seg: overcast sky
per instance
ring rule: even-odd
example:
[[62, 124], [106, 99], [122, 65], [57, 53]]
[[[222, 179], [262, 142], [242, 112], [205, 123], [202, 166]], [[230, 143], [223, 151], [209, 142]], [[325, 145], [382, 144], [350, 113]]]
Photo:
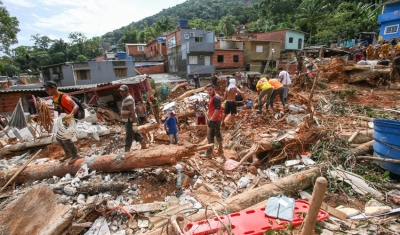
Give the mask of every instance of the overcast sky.
[[4, 4], [9, 11], [11, 16], [16, 16], [20, 23], [19, 25], [20, 31], [18, 37], [19, 45], [32, 45], [32, 41], [30, 41], [31, 35], [39, 34], [48, 36], [52, 39], [58, 39], [60, 38], [67, 39], [69, 33], [77, 31], [84, 33], [87, 37], [100, 36], [108, 32], [157, 13], [163, 9], [174, 6], [186, 0], [86, 0], [2, 0]]

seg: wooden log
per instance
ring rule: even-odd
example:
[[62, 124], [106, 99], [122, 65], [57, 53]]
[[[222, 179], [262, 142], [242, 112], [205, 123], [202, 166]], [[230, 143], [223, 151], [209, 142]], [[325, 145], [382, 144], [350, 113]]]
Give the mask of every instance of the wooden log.
[[367, 154], [372, 152], [373, 148], [374, 139], [370, 141], [365, 143], [355, 148], [350, 151], [350, 156], [363, 156]]
[[19, 174], [28, 166], [31, 161], [35, 159], [35, 158], [42, 150], [41, 148], [35, 155], [34, 153], [34, 156], [27, 161], [19, 170], [14, 173], [14, 174], [8, 182], [0, 189], [0, 193], [17, 177], [18, 177]]
[[180, 83], [176, 85], [176, 86], [171, 89], [171, 93], [175, 92], [179, 87], [189, 86], [188, 85], [188, 83], [186, 82], [182, 83]]
[[[296, 173], [280, 179], [272, 183], [268, 184], [246, 191], [246, 193], [239, 194], [230, 198], [229, 198], [224, 201], [223, 200], [217, 201], [222, 204], [216, 203], [212, 205], [216, 211], [223, 211], [227, 210], [228, 213], [238, 212], [247, 208], [262, 201], [266, 200], [270, 197], [280, 195], [278, 194], [288, 195], [308, 187], [311, 186], [315, 179], [320, 176], [322, 170], [324, 172], [324, 164], [319, 167], [315, 167], [308, 170]], [[199, 221], [205, 219], [205, 214], [203, 210], [197, 213], [186, 218], [191, 221]], [[154, 227], [157, 229], [148, 233], [152, 235], [160, 235], [162, 228], [158, 227]]]
[[139, 126], [138, 127], [139, 132], [148, 133], [148, 132], [159, 128], [159, 124], [155, 123], [154, 124], [149, 123]]
[[206, 87], [200, 87], [200, 88], [192, 90], [186, 92], [180, 96], [175, 99], [178, 101], [183, 100], [184, 98], [192, 96], [193, 94], [205, 91]]
[[301, 235], [308, 235], [313, 233], [314, 229], [318, 216], [319, 212], [325, 193], [326, 187], [327, 189], [328, 181], [323, 177], [318, 177], [316, 181], [314, 188], [314, 189], [307, 214], [305, 219], [303, 223], [304, 225], [301, 231]]
[[191, 111], [189, 112], [182, 113], [178, 113], [177, 112], [176, 117], [180, 119], [183, 118], [194, 117], [196, 116], [196, 112], [195, 111]]
[[354, 71], [347, 72], [348, 77], [347, 80], [349, 83], [353, 83], [363, 81], [370, 80], [368, 79], [374, 78], [381, 77], [386, 75], [387, 77], [390, 73], [390, 69], [385, 69], [373, 70], [369, 69], [369, 70]]
[[[100, 156], [93, 160], [87, 163], [90, 171], [94, 170], [104, 172], [113, 172], [128, 171], [133, 169], [175, 164], [183, 157], [192, 156], [197, 149], [202, 149], [202, 146], [192, 145], [187, 146], [165, 145], [161, 145], [153, 149], [143, 149], [126, 153], [124, 157], [120, 155], [108, 155]], [[62, 177], [68, 173], [74, 176], [81, 167], [85, 160], [86, 159], [78, 159], [74, 164], [70, 165], [63, 163], [55, 162], [57, 163], [47, 163], [28, 167], [20, 174], [15, 178], [14, 182], [19, 183], [25, 182], [27, 180], [39, 180], [49, 178], [56, 176]], [[0, 172], [1, 177], [5, 179], [10, 179], [18, 170], [18, 168], [1, 171]]]
[[243, 157], [239, 163], [234, 169], [236, 169], [245, 162], [251, 157], [258, 153], [271, 150], [272, 148], [269, 141], [262, 140], [258, 142], [253, 144], [249, 150], [249, 152]]

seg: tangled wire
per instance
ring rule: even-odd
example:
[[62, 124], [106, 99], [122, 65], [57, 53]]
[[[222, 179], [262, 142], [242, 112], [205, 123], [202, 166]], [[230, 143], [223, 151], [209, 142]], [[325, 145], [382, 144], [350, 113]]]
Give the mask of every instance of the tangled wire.
[[44, 100], [40, 99], [41, 100], [37, 103], [38, 111], [39, 109], [39, 114], [37, 119], [37, 123], [42, 127], [43, 127], [45, 131], [49, 133], [52, 131], [53, 127], [53, 120], [51, 116], [51, 111], [50, 109]]

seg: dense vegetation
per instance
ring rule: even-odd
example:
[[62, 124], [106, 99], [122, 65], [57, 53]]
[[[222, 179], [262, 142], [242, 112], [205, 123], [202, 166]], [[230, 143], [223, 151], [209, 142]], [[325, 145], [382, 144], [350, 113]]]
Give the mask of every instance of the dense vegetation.
[[286, 28], [298, 29], [307, 32], [306, 39], [308, 45], [317, 44], [329, 44], [337, 41], [339, 37], [343, 40], [351, 39], [358, 36], [360, 32], [378, 32], [377, 18], [382, 9], [382, 0], [188, 0], [183, 3], [167, 9], [126, 26], [108, 33], [100, 37], [86, 38], [81, 32], [74, 32], [69, 35], [70, 42], [66, 42], [61, 39], [52, 39], [44, 35], [32, 35], [33, 46], [19, 46], [9, 52], [9, 46], [16, 43], [16, 34], [19, 30], [17, 20], [9, 15], [4, 6], [0, 8], [0, 22], [5, 25], [0, 35], [0, 49], [8, 56], [3, 56], [0, 62], [0, 73], [12, 76], [21, 72], [38, 70], [42, 66], [69, 61], [81, 61], [94, 58], [102, 53], [99, 47], [100, 40], [112, 44], [119, 44], [139, 42], [143, 43], [152, 38], [156, 38], [166, 32], [174, 30], [179, 19], [188, 19], [190, 27], [208, 30], [215, 30], [218, 34], [222, 34], [226, 37], [230, 37], [236, 30], [236, 25], [249, 23], [248, 32], [266, 32]]

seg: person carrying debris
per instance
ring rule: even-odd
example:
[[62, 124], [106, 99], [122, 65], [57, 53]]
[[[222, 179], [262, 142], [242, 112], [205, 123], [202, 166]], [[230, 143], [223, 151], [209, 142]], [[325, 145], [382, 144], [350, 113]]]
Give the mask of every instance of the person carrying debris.
[[[272, 86], [274, 89], [274, 90], [271, 96], [270, 101], [270, 105], [273, 110], [273, 108], [274, 100], [277, 95], [279, 95], [282, 105], [282, 107], [285, 107], [285, 101], [283, 97], [284, 89], [282, 84], [276, 79], [267, 78], [269, 82]], [[267, 104], [268, 106], [268, 103]]]
[[[67, 120], [73, 118], [76, 112], [77, 114], [79, 107], [73, 100], [69, 95], [63, 93], [58, 91], [58, 87], [56, 83], [52, 81], [49, 81], [44, 83], [43, 87], [48, 95], [53, 96], [53, 103], [55, 108], [58, 113], [65, 113], [68, 115], [62, 119]], [[56, 139], [63, 149], [65, 154], [59, 161], [64, 161], [71, 157], [71, 158], [68, 162], [69, 165], [73, 164], [78, 158], [78, 151], [76, 146], [72, 140], [65, 138], [62, 139], [57, 136]], [[62, 95], [60, 99], [58, 98]]]
[[135, 102], [133, 98], [129, 93], [127, 85], [121, 85], [119, 89], [120, 93], [123, 98], [121, 109], [121, 116], [122, 122], [125, 122], [125, 129], [126, 133], [125, 142], [125, 152], [129, 152], [130, 151], [133, 140], [134, 140], [140, 143], [142, 148], [143, 149], [147, 148], [145, 142], [144, 138], [138, 131], [137, 119], [136, 115], [135, 106]]
[[[222, 140], [222, 136], [220, 131], [222, 115], [221, 110], [221, 97], [216, 93], [215, 88], [212, 84], [208, 84], [206, 87], [209, 95], [210, 96], [209, 105], [208, 111], [207, 134], [208, 143], [210, 144], [214, 143], [214, 136], [217, 139], [219, 148], [218, 151], [221, 155], [223, 153]], [[213, 150], [214, 149], [210, 148], [205, 151], [205, 154], [202, 156], [210, 156]]]
[[233, 120], [232, 122], [234, 126], [235, 124], [235, 115], [237, 114], [236, 97], [236, 93], [240, 94], [244, 100], [245, 98], [244, 93], [238, 88], [236, 86], [236, 81], [235, 79], [231, 79], [230, 78], [228, 87], [224, 94], [222, 101], [226, 101], [224, 112], [222, 119], [221, 127], [222, 126], [224, 126], [224, 121], [227, 115], [231, 114]]
[[258, 95], [258, 112], [261, 113], [262, 111], [262, 107], [263, 105], [262, 100], [266, 95], [266, 108], [268, 111], [268, 107], [270, 96], [272, 95], [273, 89], [273, 88], [266, 78], [264, 77], [265, 78], [261, 78], [257, 83], [256, 87]]
[[285, 104], [286, 102], [286, 98], [287, 100], [289, 88], [291, 84], [291, 81], [290, 74], [281, 67], [279, 69], [278, 67], [279, 75], [279, 80], [283, 85], [284, 91], [283, 96]]
[[173, 111], [172, 110], [169, 114], [169, 116], [166, 120], [164, 124], [164, 127], [166, 131], [166, 134], [169, 136], [170, 140], [170, 144], [178, 144], [178, 130], [180, 130], [180, 129], [177, 117], [176, 118], [176, 113]]
[[396, 57], [392, 62], [392, 66], [390, 74], [390, 78], [391, 82], [395, 82], [398, 75], [400, 75], [400, 53], [398, 53], [397, 52]]
[[193, 79], [195, 84], [195, 88], [200, 88], [200, 75], [199, 77], [198, 73], [195, 72], [193, 76]]

